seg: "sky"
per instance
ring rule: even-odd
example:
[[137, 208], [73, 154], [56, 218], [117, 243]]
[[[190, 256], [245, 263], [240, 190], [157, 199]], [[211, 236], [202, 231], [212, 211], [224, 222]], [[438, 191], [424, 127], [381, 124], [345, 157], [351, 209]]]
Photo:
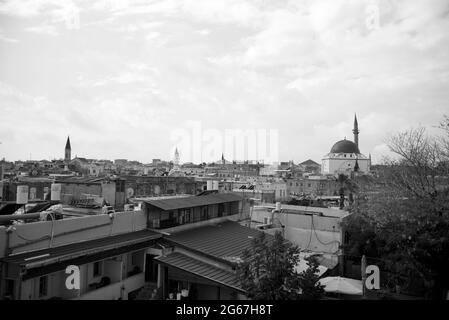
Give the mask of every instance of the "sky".
[[180, 149], [180, 162], [215, 161], [223, 155], [230, 160], [240, 160], [229, 150], [225, 132], [266, 132], [256, 139], [265, 146], [258, 149], [255, 157], [271, 160], [303, 162], [309, 158], [319, 162], [337, 140], [351, 139], [354, 114], [358, 116], [360, 149], [364, 155], [372, 154], [374, 164], [390, 153], [385, 143], [387, 136], [411, 127], [426, 126], [432, 133], [444, 115], [449, 113], [449, 0], [340, 0], [315, 0], [311, 1], [261, 0], [114, 0], [108, 1], [34, 0], [0, 1], [0, 158], [18, 160], [63, 158], [66, 139], [70, 136], [73, 156], [102, 159], [126, 158], [148, 163], [154, 158], [171, 159], [175, 148]]

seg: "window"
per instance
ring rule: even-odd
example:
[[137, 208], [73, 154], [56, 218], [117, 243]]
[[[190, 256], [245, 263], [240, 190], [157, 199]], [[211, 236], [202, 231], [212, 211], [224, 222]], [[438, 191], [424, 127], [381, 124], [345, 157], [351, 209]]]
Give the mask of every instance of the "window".
[[200, 220], [207, 220], [208, 218], [208, 208], [207, 206], [203, 206], [201, 209], [201, 216]]
[[139, 254], [141, 254], [141, 252], [135, 252], [133, 253], [132, 253], [131, 257], [131, 261], [132, 265], [138, 265]]
[[93, 276], [96, 277], [101, 275], [101, 263], [102, 262], [98, 261], [93, 264]]
[[43, 276], [39, 278], [39, 297], [43, 297], [47, 295], [48, 291], [48, 278], [47, 276]]
[[190, 223], [191, 221], [191, 214], [190, 209], [187, 209], [185, 212], [185, 223]]
[[5, 290], [4, 295], [5, 299], [7, 296], [9, 299], [13, 299], [14, 295], [14, 287], [15, 283], [14, 280], [8, 279], [6, 279], [5, 282]]

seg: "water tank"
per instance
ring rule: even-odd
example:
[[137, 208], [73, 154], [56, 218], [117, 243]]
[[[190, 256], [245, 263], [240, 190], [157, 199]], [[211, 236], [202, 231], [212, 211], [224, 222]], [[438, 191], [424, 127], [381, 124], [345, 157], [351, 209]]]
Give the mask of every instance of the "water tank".
[[54, 201], [60, 201], [61, 199], [61, 192], [62, 186], [61, 184], [53, 183], [51, 186], [51, 200]]
[[276, 202], [276, 211], [280, 211], [281, 209], [281, 202]]
[[28, 203], [28, 192], [29, 194], [28, 186], [24, 185], [20, 186], [17, 186], [17, 190], [16, 201], [17, 204], [24, 204]]
[[207, 190], [213, 190], [213, 181], [212, 180], [208, 180], [207, 183]]
[[219, 190], [219, 182], [218, 180], [214, 180], [212, 186], [213, 190]]

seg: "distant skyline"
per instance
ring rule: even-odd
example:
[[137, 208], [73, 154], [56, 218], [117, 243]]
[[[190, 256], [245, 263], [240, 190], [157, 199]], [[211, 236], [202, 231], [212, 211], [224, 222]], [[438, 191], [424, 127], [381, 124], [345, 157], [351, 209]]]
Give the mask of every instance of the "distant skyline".
[[[172, 160], [176, 142], [169, 139], [174, 130], [186, 127], [189, 121], [200, 121], [203, 128], [223, 132], [227, 129], [276, 129], [279, 133], [279, 160], [300, 162], [311, 159], [319, 163], [335, 142], [344, 138], [352, 140], [353, 117], [357, 113], [360, 132], [360, 151], [367, 156], [371, 152], [374, 164], [389, 153], [385, 144], [386, 135], [413, 127], [424, 126], [433, 132], [445, 113], [449, 113], [449, 0], [372, 0], [248, 1], [226, 0], [114, 0], [110, 1], [32, 0], [0, 1], [0, 159], [17, 160], [63, 158], [66, 139], [70, 135], [72, 156], [112, 160], [122, 158], [148, 163], [154, 158]], [[180, 163], [189, 161], [180, 149]], [[204, 162], [219, 160], [205, 157]]]

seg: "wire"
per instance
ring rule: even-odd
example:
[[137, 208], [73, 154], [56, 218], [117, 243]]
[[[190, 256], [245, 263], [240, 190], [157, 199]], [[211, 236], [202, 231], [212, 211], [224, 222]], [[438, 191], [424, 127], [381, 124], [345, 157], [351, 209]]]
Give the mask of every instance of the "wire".
[[51, 235], [49, 247], [51, 248], [53, 244], [54, 234], [54, 228], [55, 220], [53, 216], [50, 212], [48, 212], [45, 217], [47, 218], [50, 214], [50, 216], [52, 220]]
[[[305, 249], [303, 250], [307, 250], [309, 247], [311, 243], [312, 236], [313, 220], [313, 214], [312, 217], [310, 229], [310, 234], [308, 243]], [[305, 210], [306, 212], [307, 210], [307, 206]]]
[[[321, 244], [325, 245], [329, 245], [334, 243], [338, 243], [340, 246], [341, 242], [337, 240], [333, 240], [329, 242], [324, 242], [319, 239], [318, 235], [314, 226], [313, 219], [313, 214], [312, 217], [312, 227], [315, 234], [316, 238]], [[332, 233], [333, 238], [334, 237], [334, 233]]]

